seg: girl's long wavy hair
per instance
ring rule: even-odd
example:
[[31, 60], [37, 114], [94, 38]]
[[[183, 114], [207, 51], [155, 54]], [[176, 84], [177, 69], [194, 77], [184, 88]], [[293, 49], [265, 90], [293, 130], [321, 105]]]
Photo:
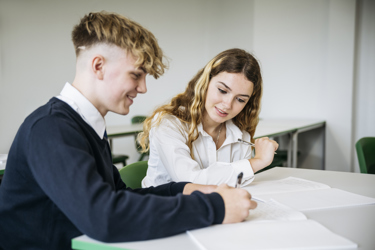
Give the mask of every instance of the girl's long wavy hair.
[[[235, 73], [241, 73], [250, 81], [254, 84], [253, 92], [248, 102], [240, 113], [232, 119], [233, 123], [241, 130], [247, 131], [250, 135], [253, 141], [254, 134], [259, 120], [260, 109], [262, 93], [262, 80], [260, 66], [256, 59], [249, 53], [241, 49], [230, 49], [220, 53], [210, 61], [204, 68], [199, 71], [189, 83], [185, 91], [172, 98], [171, 102], [156, 109], [151, 116], [144, 121], [143, 132], [138, 135], [138, 139], [142, 147], [143, 151], [149, 150], [149, 133], [152, 126], [158, 126], [164, 116], [169, 114], [178, 118], [183, 124], [187, 125], [188, 133], [187, 144], [190, 150], [192, 158], [194, 159], [192, 144], [198, 137], [198, 131], [197, 127], [201, 122], [205, 107], [206, 96], [208, 87], [211, 79], [215, 76], [222, 72]], [[157, 118], [153, 121], [156, 114]]]

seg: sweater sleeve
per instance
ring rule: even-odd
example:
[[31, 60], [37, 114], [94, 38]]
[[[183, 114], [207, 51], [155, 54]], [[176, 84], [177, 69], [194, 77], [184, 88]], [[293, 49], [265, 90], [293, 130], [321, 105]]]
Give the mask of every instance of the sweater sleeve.
[[224, 217], [224, 202], [218, 193], [206, 194], [195, 192], [190, 195], [161, 196], [156, 194], [166, 194], [173, 195], [180, 192], [183, 184], [172, 183], [158, 189], [154, 188], [136, 191], [124, 190], [116, 190], [116, 183], [111, 184], [103, 180], [102, 176], [98, 171], [90, 144], [79, 128], [73, 124], [57, 117], [47, 117], [38, 121], [32, 128], [27, 142], [28, 158], [31, 171], [39, 185], [46, 195], [69, 220], [84, 234], [95, 239], [107, 242], [114, 242], [144, 240], [174, 235], [191, 229], [204, 227], [217, 223], [221, 223]]
[[190, 182], [172, 182], [154, 187], [143, 188], [135, 189], [127, 188], [125, 184], [122, 180], [119, 173], [118, 169], [114, 166], [113, 165], [114, 178], [116, 185], [116, 189], [118, 190], [123, 189], [137, 193], [142, 194], [154, 194], [162, 196], [173, 196], [183, 192], [183, 190], [185, 186], [185, 185]]

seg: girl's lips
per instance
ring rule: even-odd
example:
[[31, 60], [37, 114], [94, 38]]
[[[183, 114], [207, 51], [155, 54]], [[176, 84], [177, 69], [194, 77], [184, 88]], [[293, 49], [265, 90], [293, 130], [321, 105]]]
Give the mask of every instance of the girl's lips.
[[224, 117], [225, 117], [229, 114], [221, 110], [216, 107], [215, 108], [216, 112], [219, 116]]

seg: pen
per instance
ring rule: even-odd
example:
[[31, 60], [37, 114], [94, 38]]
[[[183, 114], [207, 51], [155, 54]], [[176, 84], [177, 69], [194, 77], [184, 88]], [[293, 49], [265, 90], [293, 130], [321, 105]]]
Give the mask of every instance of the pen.
[[240, 188], [240, 187], [242, 180], [243, 176], [243, 172], [240, 172], [237, 177], [237, 179], [236, 183], [235, 188]]
[[[239, 138], [238, 137], [238, 141], [244, 143], [249, 144], [251, 146], [255, 147], [255, 144], [250, 142], [245, 141]], [[277, 154], [275, 151], [274, 154]]]

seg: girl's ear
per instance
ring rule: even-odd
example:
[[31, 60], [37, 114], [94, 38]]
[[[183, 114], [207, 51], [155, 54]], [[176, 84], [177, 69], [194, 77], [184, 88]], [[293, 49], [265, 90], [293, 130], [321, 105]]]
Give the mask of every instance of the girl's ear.
[[99, 80], [103, 80], [104, 76], [104, 66], [105, 60], [103, 56], [99, 55], [98, 55], [94, 57], [92, 61], [92, 70], [94, 74]]

